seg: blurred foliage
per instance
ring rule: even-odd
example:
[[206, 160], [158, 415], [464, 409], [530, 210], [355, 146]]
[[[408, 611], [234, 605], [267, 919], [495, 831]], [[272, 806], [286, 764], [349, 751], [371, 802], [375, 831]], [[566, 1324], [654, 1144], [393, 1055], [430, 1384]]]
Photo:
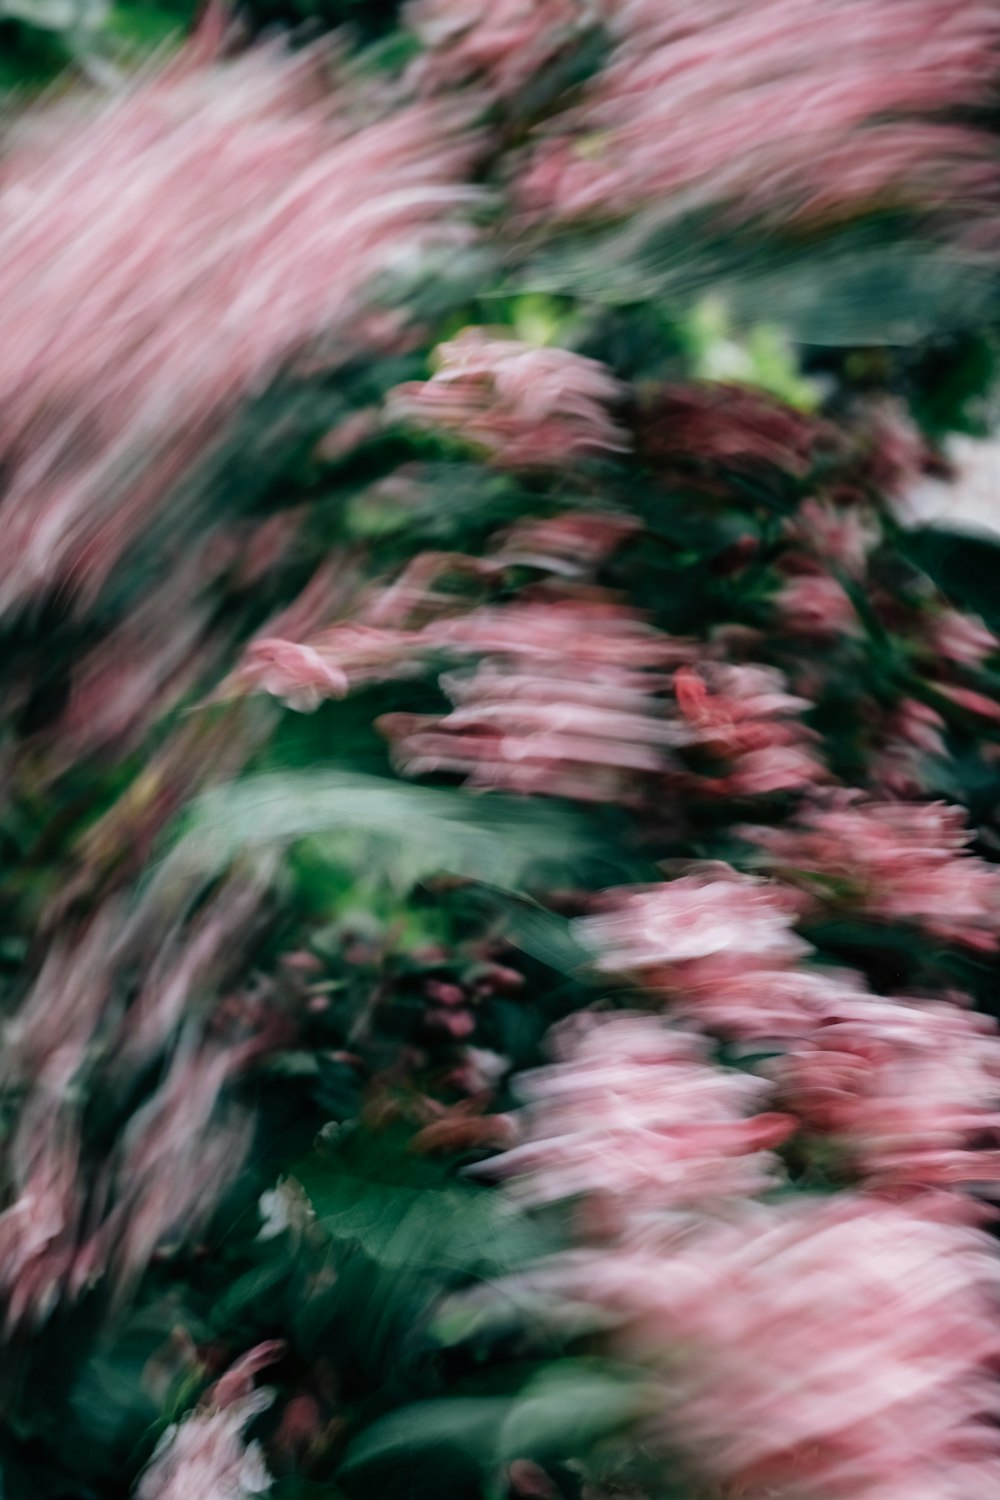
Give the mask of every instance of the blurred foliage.
[[[247, 1164], [196, 1234], [162, 1246], [124, 1306], [98, 1281], [12, 1346], [0, 1378], [1, 1500], [125, 1500], [168, 1423], [189, 1413], [230, 1361], [264, 1339], [285, 1344], [265, 1378], [278, 1398], [252, 1429], [267, 1445], [275, 1500], [506, 1499], [513, 1459], [541, 1465], [552, 1495], [674, 1496], [673, 1480], [622, 1435], [647, 1408], [644, 1380], [594, 1352], [594, 1327], [496, 1293], [496, 1283], [572, 1239], [562, 1210], [526, 1216], [470, 1172], [498, 1148], [516, 1074], [543, 1061], [549, 1027], [575, 1011], [620, 1003], [617, 982], [594, 972], [571, 922], [589, 892], [658, 878], [674, 859], [740, 859], [739, 823], [782, 821], [792, 797], [719, 798], [711, 785], [640, 807], [466, 792], [447, 774], [413, 785], [396, 778], [377, 720], [387, 712], [442, 713], [438, 659], [405, 681], [368, 685], [306, 717], [272, 705], [257, 722], [203, 704], [246, 641], [295, 600], [333, 552], [374, 585], [426, 548], [480, 556], [512, 522], [578, 510], [635, 516], [641, 530], [598, 568], [592, 586], [631, 603], [652, 627], [706, 644], [722, 625], [764, 664], [811, 682], [810, 722], [832, 775], [863, 785], [882, 711], [910, 698], [940, 711], [945, 754], [924, 765], [925, 792], [967, 807], [980, 856], [1000, 855], [997, 728], [946, 695], [906, 631], [947, 599], [1000, 628], [996, 542], [931, 528], [906, 531], [888, 516], [864, 586], [845, 578], [858, 629], [805, 643], [773, 622], [791, 524], [804, 500], [829, 492], [863, 510], [876, 490], [857, 412], [888, 397], [903, 404], [929, 439], [990, 429], [997, 399], [996, 272], [910, 237], [910, 226], [888, 217], [816, 238], [721, 238], [706, 222], [639, 219], [622, 228], [513, 249], [504, 245], [491, 199], [484, 247], [396, 286], [418, 329], [406, 353], [350, 362], [334, 378], [285, 374], [240, 414], [81, 618], [58, 595], [1, 624], [13, 704], [2, 747], [9, 791], [0, 810], [0, 992], [10, 1018], [39, 974], [55, 935], [75, 936], [108, 905], [127, 923], [188, 941], [229, 880], [260, 895], [252, 933], [224, 939], [220, 973], [198, 977], [191, 1007], [221, 1029], [231, 1002], [272, 1004], [275, 1030], [232, 1089], [255, 1123]], [[436, 345], [473, 322], [602, 359], [630, 389], [625, 413], [639, 450], [625, 462], [548, 476], [488, 467], [451, 439], [375, 425], [342, 453], [323, 456], [321, 441], [345, 421], [381, 407], [390, 388], [431, 372]], [[172, 533], [188, 549], [209, 546], [228, 526], [301, 511], [305, 522], [288, 552], [256, 581], [220, 584], [206, 611], [219, 651], [133, 748], [60, 759], [56, 729], [88, 654], [139, 606], [161, 573]], [[23, 93], [173, 46], [194, 24], [194, 5], [121, 0], [93, 22], [26, 0], [0, 19], [0, 89]], [[888, 994], [955, 986], [997, 1010], [997, 960], [928, 939], [913, 926], [847, 915], [806, 925], [819, 961], [849, 963]], [[837, 423], [843, 452], [813, 442], [805, 460], [669, 450], [679, 413], [663, 402], [664, 387], [723, 381], [795, 424]], [[252, 34], [289, 30], [296, 41], [345, 25], [391, 70], [413, 50], [392, 0], [242, 0], [239, 13]], [[99, 1166], [166, 1063], [157, 1056], [127, 1089], [96, 1040], [79, 1109], [87, 1169]], [[510, 140], [591, 64], [583, 47], [503, 121]], [[123, 940], [104, 975], [115, 1016], [138, 1004], [142, 968]], [[499, 604], [538, 586], [540, 570], [525, 566], [489, 583]], [[307, 1441], [278, 1443], [282, 1415], [298, 1399], [312, 1415]], [[244, 735], [244, 763], [213, 785], [216, 763]], [[0, 1101], [0, 1126], [9, 1137], [21, 1097], [14, 1083]], [[970, 672], [977, 691], [1000, 698], [1000, 677]]]

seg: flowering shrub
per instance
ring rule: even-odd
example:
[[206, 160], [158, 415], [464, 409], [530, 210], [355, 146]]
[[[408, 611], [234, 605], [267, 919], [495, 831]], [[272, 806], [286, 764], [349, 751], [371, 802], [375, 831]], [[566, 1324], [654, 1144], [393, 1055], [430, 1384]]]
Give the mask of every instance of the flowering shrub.
[[1, 173], [0, 629], [5, 647], [0, 870], [0, 1491], [7, 1500], [415, 1500], [660, 1500], [982, 1500], [1000, 1485], [996, 1199], [1000, 1170], [1000, 773], [995, 451], [996, 12], [930, 0], [713, 0], [705, 5], [447, 0], [317, 7], [318, 21], [358, 23], [329, 40], [257, 33], [304, 19], [295, 0], [251, 0], [235, 19], [211, 8], [173, 50], [146, 60], [114, 7], [66, 37], [64, 85], [7, 110]]

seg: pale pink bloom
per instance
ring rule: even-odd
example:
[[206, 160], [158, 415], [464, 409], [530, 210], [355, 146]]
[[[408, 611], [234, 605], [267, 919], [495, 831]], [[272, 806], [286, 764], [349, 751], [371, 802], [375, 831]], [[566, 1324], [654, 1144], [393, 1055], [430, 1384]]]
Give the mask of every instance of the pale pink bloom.
[[791, 884], [802, 886], [815, 900], [845, 902], [877, 920], [916, 922], [941, 939], [991, 951], [1000, 942], [1000, 871], [967, 852], [970, 836], [962, 809], [939, 803], [864, 802], [849, 794], [827, 807], [808, 811], [799, 827], [744, 830], [766, 853], [769, 866]]
[[780, 624], [793, 633], [822, 639], [843, 635], [854, 635], [858, 633], [859, 623], [853, 605], [841, 584], [829, 575], [817, 573], [803, 573], [788, 580], [775, 596], [773, 602]]
[[342, 698], [355, 688], [369, 682], [381, 682], [420, 674], [428, 650], [418, 632], [344, 622], [319, 632], [300, 645], [287, 640], [259, 639], [247, 646], [240, 664], [214, 695], [224, 699], [258, 691], [279, 698], [287, 706], [301, 712], [314, 712], [324, 700]]
[[595, 800], [635, 800], [651, 777], [662, 775], [671, 764], [670, 749], [679, 739], [663, 694], [670, 680], [660, 668], [686, 658], [691, 646], [653, 631], [638, 615], [611, 600], [550, 596], [430, 622], [420, 633], [425, 647], [458, 655], [487, 655], [473, 673], [445, 673], [440, 682], [455, 708], [442, 719], [409, 715], [387, 715], [379, 724], [392, 742], [396, 758], [410, 775], [443, 770], [465, 775], [474, 786]]
[[1000, 648], [996, 637], [979, 617], [948, 608], [929, 620], [928, 643], [931, 650], [940, 656], [962, 665], [975, 667], [980, 665]]
[[767, 1148], [779, 1143], [793, 1127], [787, 1116], [759, 1112], [769, 1090], [760, 1078], [714, 1066], [705, 1041], [648, 1016], [576, 1016], [557, 1029], [553, 1040], [558, 1063], [518, 1077], [517, 1092], [529, 1102], [521, 1121], [522, 1143], [482, 1168], [510, 1180], [509, 1191], [522, 1203], [537, 1204], [592, 1196], [598, 1198], [605, 1223], [624, 1224], [668, 1211], [703, 1209], [719, 1199], [755, 1195], [772, 1185], [776, 1165]]
[[826, 970], [802, 964], [782, 968], [756, 965], [736, 954], [691, 962], [658, 977], [669, 997], [671, 1014], [686, 1019], [707, 1032], [740, 1043], [772, 1043], [810, 1037], [831, 1013], [837, 1015], [845, 1004], [862, 999], [866, 993], [859, 977], [846, 970]]
[[794, 931], [796, 901], [786, 889], [736, 873], [729, 866], [713, 864], [658, 886], [624, 888], [604, 893], [598, 913], [576, 920], [575, 927], [581, 942], [594, 953], [598, 969], [627, 976], [670, 1003], [672, 1013], [703, 1030], [742, 1044], [810, 1037], [825, 1018], [865, 995], [862, 983], [851, 971], [822, 969], [804, 962], [813, 951]]
[[623, 451], [627, 446], [625, 434], [615, 423], [607, 410], [624, 394], [620, 386], [601, 363], [561, 348], [536, 346], [469, 327], [455, 339], [438, 347], [438, 368], [429, 381], [399, 386], [389, 399], [389, 418], [448, 432], [482, 449], [489, 460], [502, 467], [563, 467], [577, 459], [606, 451]]
[[1000, 1184], [1000, 1148], [981, 1149], [984, 1138], [1000, 1142], [1000, 1039], [993, 1020], [948, 1002], [908, 1002], [845, 994], [843, 1004], [830, 1007], [827, 1019], [774, 1066], [784, 1104], [811, 1130], [834, 1137], [852, 1169], [874, 1184], [949, 1187], [967, 1182]]
[[713, 784], [706, 778], [703, 787], [728, 796], [752, 795], [803, 788], [827, 779], [827, 773], [812, 751], [817, 736], [799, 721], [798, 715], [812, 707], [808, 700], [788, 694], [781, 672], [756, 665], [701, 662], [696, 666], [683, 666], [674, 676], [674, 692], [681, 719], [681, 744], [705, 750], [722, 762], [725, 773]]
[[245, 1443], [244, 1431], [253, 1419], [272, 1404], [273, 1392], [262, 1388], [228, 1405], [195, 1412], [166, 1430], [142, 1475], [136, 1491], [137, 1500], [223, 1500], [249, 1500], [270, 1491], [271, 1479], [259, 1443]]
[[349, 688], [409, 676], [422, 670], [426, 647], [419, 633], [346, 621], [318, 633], [311, 639], [316, 652], [333, 668], [342, 672]]
[[284, 640], [258, 639], [246, 649], [239, 675], [246, 688], [263, 692], [280, 699], [287, 706], [301, 712], [315, 712], [324, 698], [343, 698], [348, 690], [347, 677], [340, 668], [326, 659], [313, 647]]
[[942, 759], [947, 753], [943, 735], [946, 725], [940, 714], [928, 705], [913, 699], [903, 699], [893, 711], [886, 716], [877, 733], [875, 751], [868, 764], [867, 782], [879, 793], [904, 799], [920, 798], [927, 790], [926, 765], [928, 758]]
[[[561, 672], [554, 669], [515, 670], [489, 660], [470, 676], [447, 674], [440, 681], [456, 707], [442, 720], [409, 715], [386, 715], [379, 724], [391, 740], [397, 760], [410, 775], [445, 770], [469, 776], [472, 786], [599, 800], [630, 800], [645, 778], [663, 774], [670, 764], [668, 748], [675, 737], [652, 694], [656, 683], [643, 684], [641, 674], [608, 667], [592, 677], [584, 676], [585, 665], [569, 660]], [[574, 680], [569, 674], [573, 669], [582, 674]]]
[[698, 872], [659, 885], [626, 887], [604, 894], [601, 913], [578, 919], [575, 925], [580, 940], [597, 955], [597, 966], [604, 971], [640, 974], [708, 958], [733, 957], [752, 966], [782, 967], [807, 954], [809, 946], [793, 932], [794, 914], [779, 887], [738, 873], [725, 865], [712, 865]]
[[[888, 203], [992, 214], [997, 198], [986, 131], [942, 118], [943, 112], [988, 101], [995, 69], [1000, 22], [991, 6], [977, 3], [956, 9], [950, 0], [807, 0], [744, 0], [731, 6], [711, 5], [679, 17], [674, 5], [611, 8], [618, 44], [609, 63], [534, 150], [519, 192], [526, 209], [538, 217], [624, 214], [652, 205], [662, 215], [722, 206], [729, 218], [769, 217], [780, 223], [855, 213]], [[842, 44], [833, 49], [824, 42], [833, 27]]]
[[227, 1104], [223, 1091], [242, 1061], [239, 1047], [197, 1049], [190, 1039], [183, 1037], [162, 1084], [129, 1122], [120, 1142], [119, 1159], [114, 1171], [115, 1206], [102, 1227], [101, 1237], [107, 1262], [116, 1264], [123, 1284], [127, 1286], [144, 1271], [155, 1251], [176, 1236], [185, 1239], [210, 1217], [221, 1196], [241, 1170], [251, 1139], [251, 1119]]
[[253, 1391], [255, 1376], [282, 1357], [286, 1351], [286, 1344], [280, 1340], [269, 1340], [255, 1346], [239, 1357], [214, 1384], [207, 1394], [209, 1401], [217, 1407], [228, 1407], [237, 1402], [245, 1400]]
[[2, 341], [0, 447], [7, 477], [0, 513], [7, 540], [0, 569], [0, 600], [9, 605], [62, 583], [93, 597], [175, 488], [226, 433], [230, 416], [300, 354], [334, 366], [372, 337], [363, 320], [374, 279], [408, 268], [435, 246], [455, 242], [457, 210], [472, 193], [459, 182], [473, 149], [452, 114], [438, 105], [417, 105], [355, 128], [347, 112], [358, 102], [341, 91], [341, 117], [321, 99], [316, 58], [269, 47], [207, 67], [192, 55], [95, 103], [86, 97], [30, 115], [10, 144], [0, 175]]
[[869, 555], [879, 540], [880, 533], [872, 515], [859, 506], [839, 507], [824, 499], [809, 498], [799, 508], [795, 516], [786, 526], [790, 538], [826, 565], [839, 568], [852, 577], [863, 577]]
[[638, 674], [644, 669], [667, 668], [689, 658], [692, 644], [657, 632], [635, 611], [607, 596], [563, 596], [553, 593], [501, 606], [485, 606], [470, 613], [429, 623], [422, 635], [429, 646], [466, 655], [502, 655], [557, 667], [568, 661], [584, 663], [595, 670], [616, 667]]
[[842, 1193], [773, 1206], [748, 1203], [727, 1219], [707, 1219], [689, 1231], [601, 1253], [581, 1252], [541, 1267], [533, 1283], [548, 1292], [601, 1310], [619, 1326], [611, 1337], [614, 1350], [645, 1365], [660, 1385], [650, 1436], [684, 1458], [700, 1481], [752, 1500], [903, 1500], [972, 1499], [994, 1493], [1000, 1480], [1000, 1446], [994, 1425], [1000, 1404], [990, 1370], [1000, 1351], [997, 1262], [990, 1239], [971, 1226], [923, 1209]]
[[1000, 722], [1000, 702], [977, 691], [964, 686], [947, 683], [935, 682], [935, 690], [966, 711], [993, 722]]
[[638, 530], [638, 523], [631, 517], [606, 513], [570, 512], [545, 520], [528, 520], [513, 527], [502, 539], [502, 545], [493, 555], [496, 562], [505, 566], [526, 566], [572, 578], [585, 575], [604, 562], [621, 542]]
[[409, 0], [403, 18], [429, 51], [412, 67], [413, 80], [425, 87], [436, 88], [473, 81], [490, 97], [516, 95], [595, 19], [596, 7], [592, 0]]
[[0, 1215], [0, 1287], [5, 1305], [4, 1322], [7, 1333], [23, 1324], [40, 1325], [48, 1318], [69, 1284], [77, 1254], [82, 1208], [80, 1181], [80, 1145], [77, 1125], [55, 1095], [38, 1091], [25, 1103], [7, 1146], [8, 1169], [12, 1177], [12, 1200]]

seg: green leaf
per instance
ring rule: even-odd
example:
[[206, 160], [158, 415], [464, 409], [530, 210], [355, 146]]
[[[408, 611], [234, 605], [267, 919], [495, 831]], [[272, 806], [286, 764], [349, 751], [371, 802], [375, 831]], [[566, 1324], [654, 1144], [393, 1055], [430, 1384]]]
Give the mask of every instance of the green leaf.
[[901, 534], [900, 543], [904, 551], [952, 601], [978, 613], [995, 628], [1000, 627], [1000, 541], [989, 537], [949, 531], [939, 527], [925, 527]]
[[493, 1449], [495, 1435], [510, 1411], [511, 1398], [478, 1396], [452, 1398], [417, 1403], [392, 1413], [373, 1424], [350, 1447], [340, 1471], [346, 1473], [377, 1462], [415, 1461], [420, 1454], [432, 1449], [449, 1449], [469, 1456], [485, 1467]]
[[417, 1403], [378, 1420], [350, 1447], [342, 1469], [346, 1472], [372, 1464], [418, 1459], [419, 1454], [432, 1449], [449, 1449], [470, 1459], [483, 1471], [519, 1458], [550, 1460], [576, 1457], [636, 1419], [647, 1401], [645, 1389], [632, 1375], [595, 1360], [563, 1360], [547, 1366], [514, 1397], [488, 1396], [459, 1396]]
[[497, 1457], [502, 1463], [520, 1457], [548, 1460], [570, 1457], [587, 1451], [597, 1442], [628, 1425], [638, 1416], [643, 1406], [644, 1391], [634, 1377], [599, 1361], [563, 1360], [546, 1368], [526, 1386], [505, 1417], [497, 1438]]
[[325, 1231], [335, 1240], [357, 1243], [372, 1261], [388, 1270], [414, 1272], [427, 1268], [445, 1277], [487, 1270], [492, 1274], [513, 1268], [539, 1249], [539, 1240], [529, 1223], [498, 1195], [484, 1189], [452, 1185], [441, 1188], [420, 1184], [412, 1186], [367, 1181], [344, 1170], [327, 1174], [305, 1173], [303, 1183]]
[[210, 791], [193, 805], [180, 838], [153, 875], [155, 889], [218, 875], [243, 854], [280, 848], [308, 838], [312, 848], [334, 864], [347, 864], [405, 890], [425, 877], [445, 873], [510, 889], [525, 880], [532, 867], [544, 863], [548, 871], [577, 868], [589, 847], [571, 815], [550, 805], [499, 798], [472, 798], [463, 793], [409, 785], [385, 778], [323, 770], [261, 775]]

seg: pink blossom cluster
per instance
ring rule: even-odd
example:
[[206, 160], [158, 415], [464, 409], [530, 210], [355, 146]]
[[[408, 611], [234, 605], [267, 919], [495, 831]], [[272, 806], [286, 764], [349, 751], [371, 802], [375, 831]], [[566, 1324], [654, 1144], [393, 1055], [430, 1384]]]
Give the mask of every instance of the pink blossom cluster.
[[816, 566], [826, 570], [835, 568], [851, 579], [864, 578], [870, 555], [880, 540], [880, 531], [874, 514], [859, 503], [841, 505], [828, 498], [810, 497], [799, 506], [794, 516], [786, 524], [786, 533], [792, 544]]
[[[1000, 1351], [1000, 1266], [956, 1189], [998, 1181], [1000, 1109], [1000, 1041], [994, 1024], [953, 1002], [888, 1001], [868, 994], [857, 979], [812, 970], [781, 889], [713, 866], [657, 887], [608, 893], [606, 909], [578, 922], [577, 931], [609, 972], [628, 972], [671, 1006], [672, 1022], [627, 1015], [581, 1018], [553, 1036], [558, 1063], [524, 1079], [526, 1141], [496, 1164], [527, 1202], [584, 1198], [581, 1230], [598, 1228], [604, 1243], [540, 1265], [527, 1280], [544, 1295], [598, 1312], [615, 1352], [647, 1367], [656, 1382], [649, 1436], [689, 1469], [694, 1481], [743, 1495], [881, 1500], [990, 1493], [1000, 1480], [995, 1363]], [[766, 1157], [741, 1155], [740, 1146], [780, 1145], [791, 1130], [799, 1153], [819, 1139], [836, 1148], [860, 1187], [825, 1198], [751, 1202], [769, 1187]], [[776, 1090], [769, 1102], [751, 1074], [738, 1084], [676, 1022], [685, 1015], [698, 1026], [749, 1040], [783, 1037], [784, 1053], [768, 1070]], [[724, 1127], [709, 1101], [739, 1108]], [[765, 1103], [785, 1113], [747, 1114]], [[695, 1140], [716, 1160], [699, 1159]]]
[[399, 386], [389, 399], [390, 418], [450, 433], [482, 450], [490, 462], [509, 468], [562, 467], [577, 459], [627, 448], [627, 436], [609, 413], [624, 392], [601, 363], [559, 347], [532, 345], [478, 328], [469, 328], [437, 350], [438, 367], [429, 381]]
[[[1000, 1263], [954, 1188], [997, 1179], [997, 1152], [980, 1145], [1000, 1119], [1000, 1041], [993, 1026], [956, 1005], [881, 1000], [848, 983], [830, 986], [772, 1071], [782, 1114], [752, 1112], [768, 1101], [757, 1077], [721, 1069], [678, 1023], [625, 1013], [576, 1017], [553, 1035], [556, 1064], [521, 1079], [523, 1143], [489, 1165], [513, 1182], [508, 1190], [527, 1204], [563, 1200], [579, 1204], [576, 1224], [589, 1246], [542, 1263], [525, 1275], [527, 1287], [558, 1304], [594, 1310], [614, 1352], [650, 1372], [648, 1437], [700, 1483], [754, 1498], [885, 1500], [990, 1494], [1000, 1480], [999, 1397], [993, 1374], [1000, 1351]], [[731, 882], [718, 880], [719, 905], [683, 922], [695, 887], [679, 880], [678, 964], [702, 964], [745, 938], [748, 966], [798, 957], [787, 928], [742, 886], [746, 911], [725, 928], [722, 898], [734, 896]], [[829, 1196], [753, 1202], [776, 1183], [766, 1148], [779, 1145], [794, 1128], [838, 1145], [862, 1186]], [[658, 939], [617, 930], [608, 942], [650, 942], [631, 961], [660, 961], [670, 930]], [[769, 1006], [769, 974], [758, 971], [762, 1012]], [[641, 892], [623, 907], [636, 916]]]
[[[61, 1299], [71, 1301], [102, 1280], [116, 1296], [127, 1295], [158, 1255], [199, 1233], [242, 1168], [250, 1142], [251, 1118], [232, 1101], [232, 1083], [270, 1042], [268, 1007], [234, 996], [216, 1004], [211, 1017], [196, 1002], [223, 987], [231, 967], [234, 942], [250, 935], [259, 918], [264, 886], [236, 879], [221, 888], [218, 901], [188, 924], [160, 902], [141, 902], [130, 918], [116, 901], [106, 898], [96, 918], [75, 933], [67, 923], [4, 1031], [3, 1083], [20, 1094], [19, 1110], [0, 1159], [8, 1199], [0, 1215], [0, 1290], [7, 1329], [44, 1323]], [[89, 1089], [114, 1094], [146, 1069], [153, 1075], [143, 1103], [124, 1119], [115, 1149], [97, 1163], [83, 1158], [78, 1100]], [[137, 985], [126, 980], [140, 953], [146, 968]], [[132, 1005], [121, 1004], [130, 989]]]
[[516, 95], [559, 56], [594, 20], [599, 7], [591, 0], [491, 0], [410, 0], [403, 18], [427, 50], [412, 68], [413, 80], [426, 90], [473, 82], [488, 98], [505, 98]]
[[610, 796], [631, 801], [637, 781], [665, 773], [676, 736], [663, 711], [662, 695], [671, 680], [663, 669], [686, 648], [650, 630], [633, 612], [620, 605], [568, 600], [481, 609], [463, 618], [448, 620], [424, 633], [428, 639], [464, 654], [489, 653], [472, 673], [447, 673], [440, 682], [455, 706], [445, 718], [394, 714], [381, 721], [398, 761], [410, 775], [445, 770], [466, 776], [474, 786], [601, 800]]
[[269, 1491], [273, 1482], [258, 1441], [245, 1442], [246, 1428], [273, 1403], [274, 1392], [265, 1387], [253, 1389], [252, 1376], [278, 1354], [280, 1346], [265, 1343], [241, 1358], [214, 1386], [205, 1405], [165, 1431], [138, 1483], [137, 1500], [221, 1500], [250, 1500]]
[[[633, 802], [652, 778], [695, 787], [704, 795], [753, 795], [812, 786], [826, 775], [814, 751], [814, 737], [796, 716], [811, 705], [786, 692], [782, 675], [771, 669], [706, 660], [690, 666], [700, 655], [695, 644], [656, 634], [630, 610], [610, 599], [580, 597], [483, 609], [427, 627], [425, 640], [464, 655], [485, 653], [473, 674], [446, 674], [441, 683], [455, 707], [444, 719], [395, 715], [384, 724], [408, 773], [447, 770], [468, 776], [473, 785], [601, 800], [609, 795]], [[712, 774], [696, 774], [677, 758], [679, 752], [699, 752]], [[663, 669], [678, 666], [671, 678]]]
[[940, 713], [924, 702], [913, 698], [903, 698], [889, 711], [883, 713], [878, 721], [866, 779], [876, 794], [904, 800], [924, 795], [927, 782], [926, 767], [929, 760], [944, 759], [947, 753], [944, 737], [945, 722]]
[[[816, 737], [800, 720], [810, 701], [788, 692], [783, 674], [772, 668], [714, 660], [694, 643], [661, 634], [613, 596], [597, 589], [551, 590], [504, 604], [457, 610], [455, 596], [431, 594], [427, 585], [446, 560], [430, 555], [376, 596], [366, 616], [321, 630], [300, 643], [268, 635], [253, 641], [220, 696], [264, 691], [306, 711], [363, 683], [418, 674], [433, 657], [481, 658], [475, 669], [446, 673], [439, 679], [454, 708], [443, 718], [392, 713], [380, 721], [400, 764], [410, 775], [444, 771], [468, 777], [471, 785], [596, 800], [641, 800], [653, 779], [694, 788], [703, 796], [753, 796], [812, 788], [829, 776], [816, 753]], [[614, 518], [565, 518], [515, 531], [473, 572], [484, 576], [525, 562], [558, 574], [595, 566], [627, 530]], [[431, 616], [418, 626], [397, 624], [416, 611]], [[568, 557], [577, 536], [585, 538], [573, 564]]]
[[768, 1041], [808, 1036], [833, 1004], [864, 991], [851, 975], [805, 964], [811, 949], [794, 931], [795, 909], [782, 887], [737, 873], [726, 865], [712, 864], [653, 887], [628, 887], [604, 893], [595, 912], [576, 921], [577, 934], [602, 972], [631, 977], [641, 988], [669, 1002], [673, 1012], [711, 1033], [741, 1042]]
[[1000, 1037], [992, 1020], [952, 1002], [906, 1001], [845, 993], [807, 1037], [800, 1038], [773, 1067], [782, 1102], [807, 1130], [831, 1138], [843, 1152], [849, 1169], [874, 1186], [943, 1187], [1000, 1183]]
[[751, 1500], [941, 1500], [975, 1500], [1000, 1485], [997, 1390], [989, 1372], [1000, 1351], [997, 1262], [989, 1238], [976, 1228], [916, 1207], [842, 1193], [778, 1205], [746, 1205], [741, 1213], [609, 1253], [579, 1252], [538, 1272], [541, 1285], [563, 1297], [598, 1308], [617, 1325], [611, 1346], [654, 1371], [658, 1384], [649, 1435], [688, 1466], [694, 1478]]
[[[606, 634], [613, 630], [612, 619], [618, 615], [635, 647], [647, 651], [651, 632], [635, 625], [629, 612], [584, 595], [579, 603], [571, 597], [511, 606], [496, 620], [490, 610], [462, 608], [463, 599], [439, 587], [446, 574], [486, 582], [513, 568], [531, 568], [556, 577], [587, 578], [636, 528], [631, 517], [613, 513], [568, 511], [545, 520], [528, 520], [503, 532], [483, 559], [444, 553], [420, 553], [393, 582], [377, 584], [359, 596], [356, 586], [348, 589], [349, 618], [326, 624], [324, 617], [336, 608], [338, 589], [328, 567], [321, 567], [297, 601], [266, 625], [245, 649], [240, 664], [212, 696], [217, 702], [258, 692], [272, 695], [298, 711], [314, 711], [323, 700], [340, 698], [359, 686], [421, 674], [428, 658], [439, 654], [470, 655], [489, 648], [482, 636], [508, 640], [518, 635], [523, 620], [541, 653], [555, 663], [569, 647], [575, 609], [578, 620], [599, 619]], [[654, 660], [676, 659], [676, 649], [664, 654], [661, 647]]]
[[[996, 11], [986, 3], [956, 7], [947, 0], [893, 0], [876, 6], [861, 0], [746, 0], [691, 8], [651, 4], [615, 6], [610, 20], [619, 45], [578, 106], [566, 112], [536, 146], [517, 188], [529, 213], [564, 218], [625, 213], [650, 205], [674, 214], [723, 205], [730, 217], [776, 216], [780, 222], [832, 219], [889, 204], [992, 212], [998, 186], [986, 132], [953, 116], [988, 101], [1000, 37]], [[827, 45], [833, 27], [840, 45]]]
[[779, 1114], [759, 1111], [760, 1100], [770, 1091], [761, 1078], [714, 1066], [702, 1037], [665, 1026], [659, 1018], [617, 1013], [602, 1016], [584, 1013], [557, 1029], [552, 1040], [558, 1063], [519, 1077], [518, 1092], [528, 1103], [523, 1127], [529, 1139], [489, 1163], [489, 1171], [512, 1179], [514, 1197], [528, 1205], [586, 1197], [592, 1214], [597, 1203], [605, 1226], [614, 1224], [617, 1232], [665, 1212], [698, 1209], [719, 1200], [752, 1196], [771, 1185], [776, 1166], [767, 1149], [787, 1136], [794, 1122]]
[[807, 700], [790, 693], [780, 670], [749, 664], [706, 661], [680, 668], [674, 677], [674, 691], [680, 718], [680, 744], [707, 752], [721, 766], [723, 774], [701, 780], [701, 790], [723, 796], [740, 797], [803, 789], [828, 779], [816, 750], [817, 736], [802, 723], [800, 716], [813, 705]]
[[801, 888], [807, 903], [818, 893], [825, 899], [852, 906], [879, 921], [916, 923], [940, 940], [993, 951], [1000, 941], [1000, 871], [968, 852], [970, 838], [963, 810], [940, 803], [874, 802], [843, 793], [828, 804], [804, 811], [797, 826], [743, 830], [764, 852], [767, 865], [788, 882]]
[[360, 125], [351, 121], [352, 95], [342, 94], [340, 115], [322, 97], [315, 57], [286, 55], [272, 46], [205, 67], [194, 55], [127, 87], [97, 107], [86, 101], [28, 118], [0, 172], [4, 367], [0, 371], [0, 449], [8, 476], [0, 512], [7, 540], [0, 572], [0, 601], [8, 606], [59, 583], [94, 595], [176, 486], [217, 442], [236, 406], [261, 392], [284, 365], [305, 354], [329, 365], [393, 332], [369, 319], [372, 283], [462, 234], [456, 215], [473, 190], [460, 184], [472, 147], [447, 107], [422, 103]]

